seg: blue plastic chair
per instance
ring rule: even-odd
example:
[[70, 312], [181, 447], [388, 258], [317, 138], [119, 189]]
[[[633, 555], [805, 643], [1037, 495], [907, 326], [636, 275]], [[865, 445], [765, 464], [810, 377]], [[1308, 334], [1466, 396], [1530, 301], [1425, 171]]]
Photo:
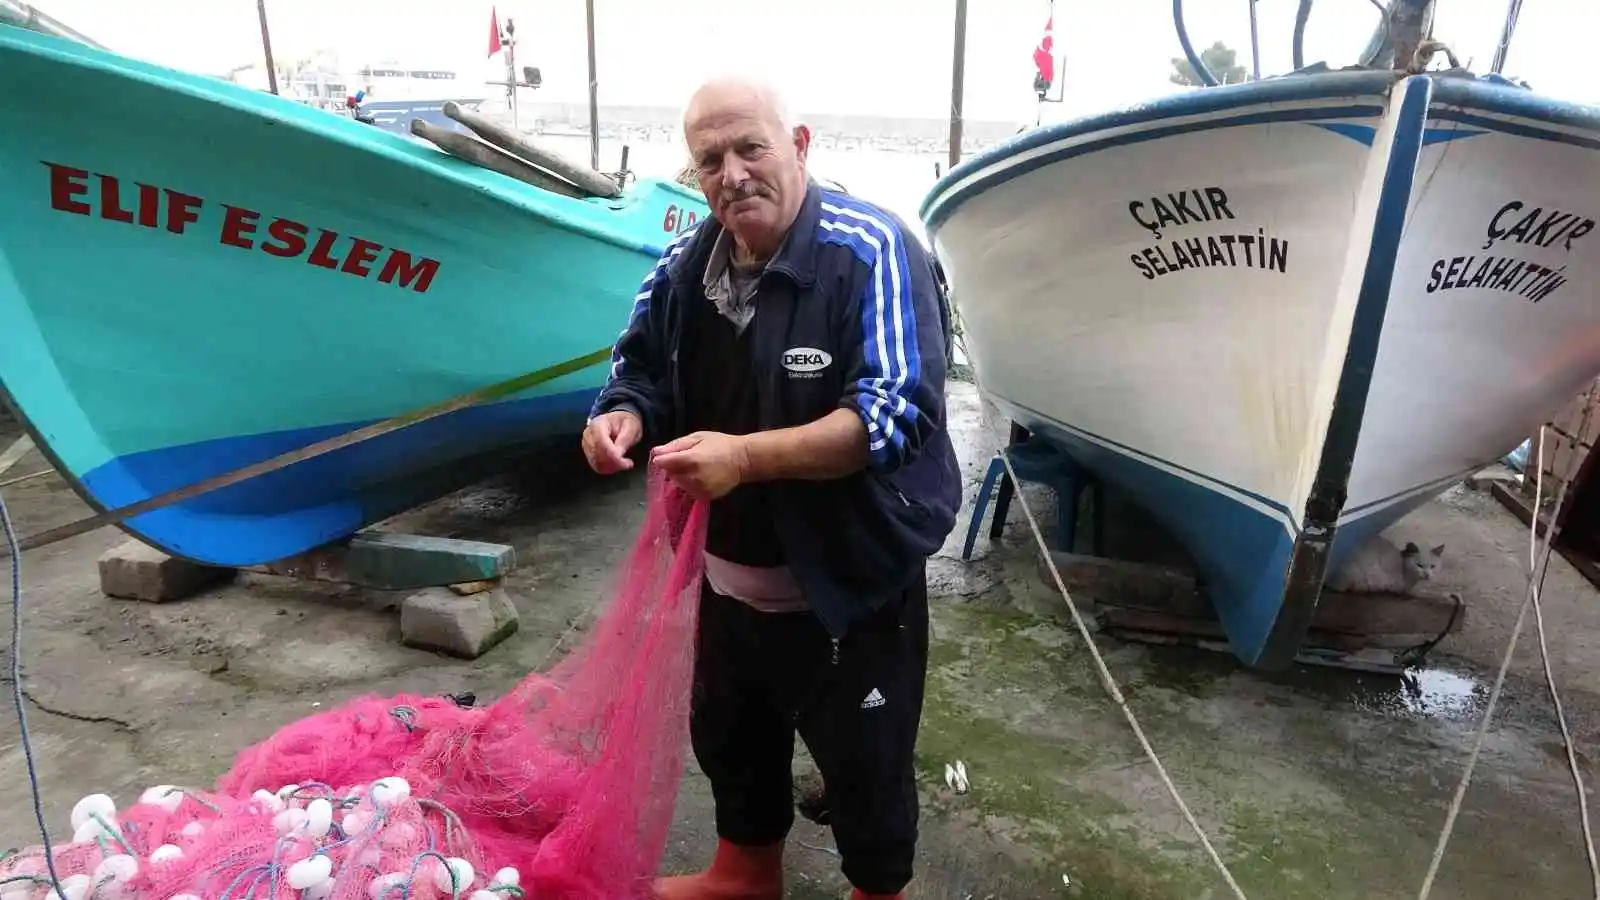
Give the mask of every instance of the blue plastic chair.
[[[1014, 427], [1013, 437], [1022, 437], [1000, 452], [1008, 455], [1019, 479], [1050, 486], [1057, 494], [1057, 530], [1054, 549], [1070, 552], [1075, 544], [1077, 509], [1082, 490], [1090, 488], [1096, 491], [1091, 495], [1095, 520], [1092, 535], [1093, 552], [1098, 553], [1101, 541], [1100, 512], [1101, 506], [1097, 479], [1058, 446]], [[1002, 534], [1014, 488], [998, 452], [991, 462], [976, 498], [962, 554], [962, 560], [970, 560], [984, 514], [997, 482], [999, 489], [989, 535], [991, 542], [999, 540]]]

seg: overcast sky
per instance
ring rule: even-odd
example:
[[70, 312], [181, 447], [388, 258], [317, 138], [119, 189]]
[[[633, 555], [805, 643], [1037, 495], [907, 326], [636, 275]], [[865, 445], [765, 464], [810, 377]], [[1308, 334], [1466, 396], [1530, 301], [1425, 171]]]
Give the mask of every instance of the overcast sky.
[[[680, 105], [699, 80], [721, 71], [749, 71], [777, 79], [800, 112], [875, 113], [945, 117], [948, 112], [955, 0], [595, 0], [600, 103]], [[503, 63], [487, 55], [491, 6], [517, 23], [519, 64], [539, 65], [544, 81], [541, 99], [583, 102], [586, 98], [585, 0], [266, 0], [274, 52], [283, 59], [326, 48], [338, 51], [348, 63], [394, 56], [412, 65], [455, 67], [472, 80], [491, 77]], [[1045, 119], [1058, 119], [1152, 98], [1181, 89], [1167, 82], [1171, 57], [1181, 55], [1167, 0], [1060, 0], [1054, 5], [1056, 53], [1065, 59], [1066, 103], [1049, 107]], [[182, 69], [216, 74], [261, 58], [255, 0], [32, 0], [37, 6], [121, 53]], [[1031, 52], [1052, 9], [1049, 0], [969, 0], [965, 98], [969, 118], [1032, 121], [1034, 113]], [[1600, 104], [1600, 90], [1582, 44], [1600, 33], [1600, 0], [1526, 0], [1505, 72], [1528, 80], [1536, 90], [1565, 99]], [[1316, 0], [1307, 32], [1306, 59], [1352, 64], [1379, 17], [1372, 0]], [[1478, 71], [1486, 71], [1504, 20], [1507, 0], [1442, 0], [1434, 32]], [[1220, 39], [1240, 51], [1240, 62], [1249, 65], [1249, 0], [1188, 0], [1189, 32], [1198, 49]], [[1263, 75], [1289, 70], [1295, 0], [1258, 0]]]

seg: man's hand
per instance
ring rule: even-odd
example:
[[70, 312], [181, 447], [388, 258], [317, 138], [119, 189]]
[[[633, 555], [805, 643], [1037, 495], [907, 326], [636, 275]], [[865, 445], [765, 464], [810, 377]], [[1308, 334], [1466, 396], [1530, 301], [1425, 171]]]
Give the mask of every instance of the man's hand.
[[630, 469], [635, 464], [625, 456], [641, 438], [643, 433], [642, 419], [630, 410], [613, 410], [593, 418], [587, 425], [582, 437], [582, 449], [591, 468], [600, 475], [607, 475]]
[[663, 470], [688, 493], [696, 499], [713, 500], [723, 497], [744, 481], [749, 467], [747, 438], [714, 432], [696, 432], [655, 448], [652, 452], [652, 463]]

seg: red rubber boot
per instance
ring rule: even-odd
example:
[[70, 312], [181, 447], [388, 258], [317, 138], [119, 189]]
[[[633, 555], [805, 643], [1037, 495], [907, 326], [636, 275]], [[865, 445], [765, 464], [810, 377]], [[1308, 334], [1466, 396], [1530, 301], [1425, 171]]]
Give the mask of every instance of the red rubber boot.
[[653, 884], [656, 900], [783, 900], [783, 843], [760, 847], [743, 847], [719, 839], [715, 856], [709, 868], [698, 874], [660, 878]]
[[892, 895], [874, 894], [868, 894], [863, 892], [859, 889], [853, 889], [849, 900], [904, 900], [905, 896], [904, 892], [897, 893]]

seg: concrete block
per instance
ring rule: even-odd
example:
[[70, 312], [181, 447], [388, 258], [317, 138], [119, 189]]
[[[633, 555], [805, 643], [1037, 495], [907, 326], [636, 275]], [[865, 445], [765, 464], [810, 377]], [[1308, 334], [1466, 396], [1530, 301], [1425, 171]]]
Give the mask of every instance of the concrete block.
[[479, 657], [517, 631], [520, 622], [516, 609], [502, 587], [464, 597], [445, 587], [431, 587], [410, 595], [401, 604], [402, 643], [412, 647], [431, 650], [466, 659]]
[[98, 561], [102, 592], [108, 596], [151, 602], [163, 602], [191, 596], [211, 586], [232, 580], [236, 573], [235, 569], [206, 566], [175, 558], [138, 540], [130, 540], [105, 552]]

